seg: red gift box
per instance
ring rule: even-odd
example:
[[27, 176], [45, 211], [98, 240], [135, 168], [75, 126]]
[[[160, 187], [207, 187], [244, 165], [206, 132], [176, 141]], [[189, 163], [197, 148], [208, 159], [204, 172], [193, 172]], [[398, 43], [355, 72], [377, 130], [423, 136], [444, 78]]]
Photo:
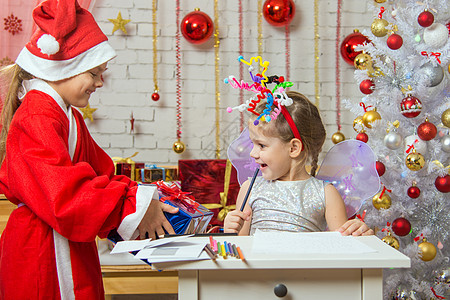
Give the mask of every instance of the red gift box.
[[[237, 173], [233, 166], [228, 162], [229, 173], [226, 175], [227, 164], [227, 160], [223, 159], [206, 159], [204, 160], [179, 160], [178, 164], [179, 168], [179, 179], [181, 182], [181, 190], [187, 192], [191, 192], [197, 202], [198, 202], [215, 213], [210, 223], [212, 226], [223, 226], [223, 220], [229, 210], [234, 210], [237, 196], [240, 188], [237, 178]], [[226, 177], [228, 177], [228, 191], [226, 195], [224, 194]]]

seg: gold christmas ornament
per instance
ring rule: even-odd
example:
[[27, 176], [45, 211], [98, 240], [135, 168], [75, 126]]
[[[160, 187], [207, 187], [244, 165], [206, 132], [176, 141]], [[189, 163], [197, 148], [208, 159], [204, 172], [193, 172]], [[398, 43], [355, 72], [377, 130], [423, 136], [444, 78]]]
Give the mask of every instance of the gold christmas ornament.
[[180, 154], [184, 152], [186, 147], [185, 148], [185, 144], [181, 141], [180, 140], [176, 141], [173, 145], [173, 149], [175, 153]]
[[381, 119], [381, 115], [375, 109], [373, 110], [372, 110], [365, 112], [362, 118], [362, 120], [365, 126], [369, 128], [372, 128], [372, 123], [376, 120], [377, 120]]
[[358, 133], [362, 132], [364, 129], [363, 117], [362, 116], [358, 116], [358, 117], [354, 119], [353, 124], [353, 129]]
[[386, 2], [386, 0], [373, 0], [377, 3], [382, 3]]
[[392, 236], [391, 236], [390, 232], [387, 233], [389, 234], [382, 238], [382, 241], [389, 245], [390, 246], [398, 250], [400, 245], [398, 239]]
[[354, 60], [354, 67], [360, 70], [365, 70], [369, 68], [371, 68], [372, 62], [372, 58], [367, 54], [363, 52], [357, 55]]
[[345, 140], [345, 136], [339, 131], [333, 134], [331, 139], [334, 144], [337, 144]]
[[390, 196], [385, 192], [380, 198], [381, 192], [375, 195], [372, 200], [373, 206], [378, 210], [382, 209], [386, 209], [390, 208], [392, 202]]
[[93, 113], [98, 109], [96, 108], [91, 108], [89, 104], [85, 107], [79, 109], [81, 110], [83, 115], [83, 119], [89, 118], [92, 123], [94, 121], [93, 117]]
[[130, 19], [123, 19], [121, 15], [121, 12], [119, 12], [117, 18], [115, 19], [108, 19], [110, 22], [114, 24], [113, 31], [112, 29], [112, 34], [114, 34], [114, 32], [120, 29], [120, 30], [126, 34], [127, 34], [127, 29], [126, 31], [125, 25], [131, 21]]
[[388, 31], [385, 27], [389, 25], [388, 21], [387, 21], [383, 19], [375, 19], [372, 24], [371, 26], [371, 30], [374, 35], [378, 37], [382, 37], [386, 35]]
[[406, 158], [405, 163], [408, 168], [413, 171], [417, 171], [421, 170], [424, 166], [425, 164], [425, 160], [422, 154], [418, 153], [414, 150], [413, 149], [412, 153], [408, 154]]
[[423, 241], [417, 246], [420, 248], [420, 258], [424, 261], [430, 261], [434, 259], [437, 253], [436, 247], [431, 243], [427, 242], [427, 239], [423, 237]]
[[450, 129], [450, 108], [446, 110], [445, 110], [441, 116], [441, 120], [444, 126], [449, 127]]

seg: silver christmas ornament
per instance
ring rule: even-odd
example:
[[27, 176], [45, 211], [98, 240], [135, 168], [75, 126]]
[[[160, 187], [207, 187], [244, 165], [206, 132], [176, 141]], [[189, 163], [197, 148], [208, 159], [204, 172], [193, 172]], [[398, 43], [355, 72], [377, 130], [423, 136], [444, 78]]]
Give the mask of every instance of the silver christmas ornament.
[[441, 141], [442, 149], [443, 151], [449, 153], [450, 153], [450, 135], [446, 135], [442, 137], [440, 143]]
[[423, 65], [422, 65], [420, 69], [425, 75], [428, 80], [427, 81], [427, 86], [432, 87], [434, 87], [441, 83], [444, 77], [444, 72], [441, 66], [439, 65], [433, 66], [432, 63], [428, 62]]
[[401, 135], [394, 131], [392, 131], [385, 135], [383, 142], [385, 146], [390, 149], [393, 150], [398, 149], [400, 146], [401, 148], [402, 142], [403, 140]]

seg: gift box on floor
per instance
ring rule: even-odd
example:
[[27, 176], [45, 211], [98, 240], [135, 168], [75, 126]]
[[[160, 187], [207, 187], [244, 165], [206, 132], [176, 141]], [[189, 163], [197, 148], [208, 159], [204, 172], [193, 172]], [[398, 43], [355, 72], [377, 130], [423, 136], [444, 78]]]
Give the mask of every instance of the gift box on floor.
[[155, 183], [158, 189], [160, 196], [160, 201], [179, 208], [178, 213], [174, 214], [164, 212], [168, 220], [171, 224], [176, 234], [183, 234], [204, 233], [213, 216], [213, 213], [202, 205], [195, 201], [194, 197], [188, 192], [181, 191], [180, 187], [174, 183], [170, 184], [170, 185], [162, 181], [159, 181]]
[[128, 177], [132, 180], [137, 180], [136, 175], [136, 170], [142, 168], [144, 168], [145, 164], [146, 163], [140, 163], [142, 162], [137, 163], [131, 159], [131, 158], [135, 156], [139, 153], [137, 152], [131, 156], [126, 158], [118, 157], [112, 157], [113, 163], [114, 161], [115, 170], [115, 174], [118, 175], [124, 175]]
[[181, 182], [181, 190], [190, 192], [195, 199], [204, 206], [214, 212], [214, 216], [209, 224], [215, 226], [223, 226], [223, 221], [226, 215], [230, 210], [234, 210], [237, 196], [240, 188], [237, 178], [237, 172], [228, 160], [222, 159], [208, 159], [204, 160], [179, 160], [178, 164], [179, 174], [179, 179]]
[[136, 169], [136, 180], [145, 183], [151, 183], [162, 180], [169, 182], [178, 180], [178, 166], [170, 166], [150, 164], [145, 164], [145, 168], [140, 169]]

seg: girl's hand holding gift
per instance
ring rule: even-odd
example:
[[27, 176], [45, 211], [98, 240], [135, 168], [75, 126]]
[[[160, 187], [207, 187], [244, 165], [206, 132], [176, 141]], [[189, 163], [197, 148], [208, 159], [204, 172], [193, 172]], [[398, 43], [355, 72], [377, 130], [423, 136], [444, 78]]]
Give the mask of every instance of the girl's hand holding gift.
[[161, 235], [163, 235], [167, 232], [169, 234], [175, 234], [174, 230], [164, 214], [166, 212], [173, 214], [178, 213], [178, 208], [172, 206], [161, 202], [160, 201], [152, 200], [143, 218], [138, 227], [140, 234], [140, 240], [147, 238], [155, 239]]
[[353, 220], [349, 220], [342, 225], [338, 230], [342, 235], [346, 236], [350, 235], [355, 236], [359, 236], [374, 235], [374, 231], [368, 227], [365, 223], [358, 219], [351, 219]]

